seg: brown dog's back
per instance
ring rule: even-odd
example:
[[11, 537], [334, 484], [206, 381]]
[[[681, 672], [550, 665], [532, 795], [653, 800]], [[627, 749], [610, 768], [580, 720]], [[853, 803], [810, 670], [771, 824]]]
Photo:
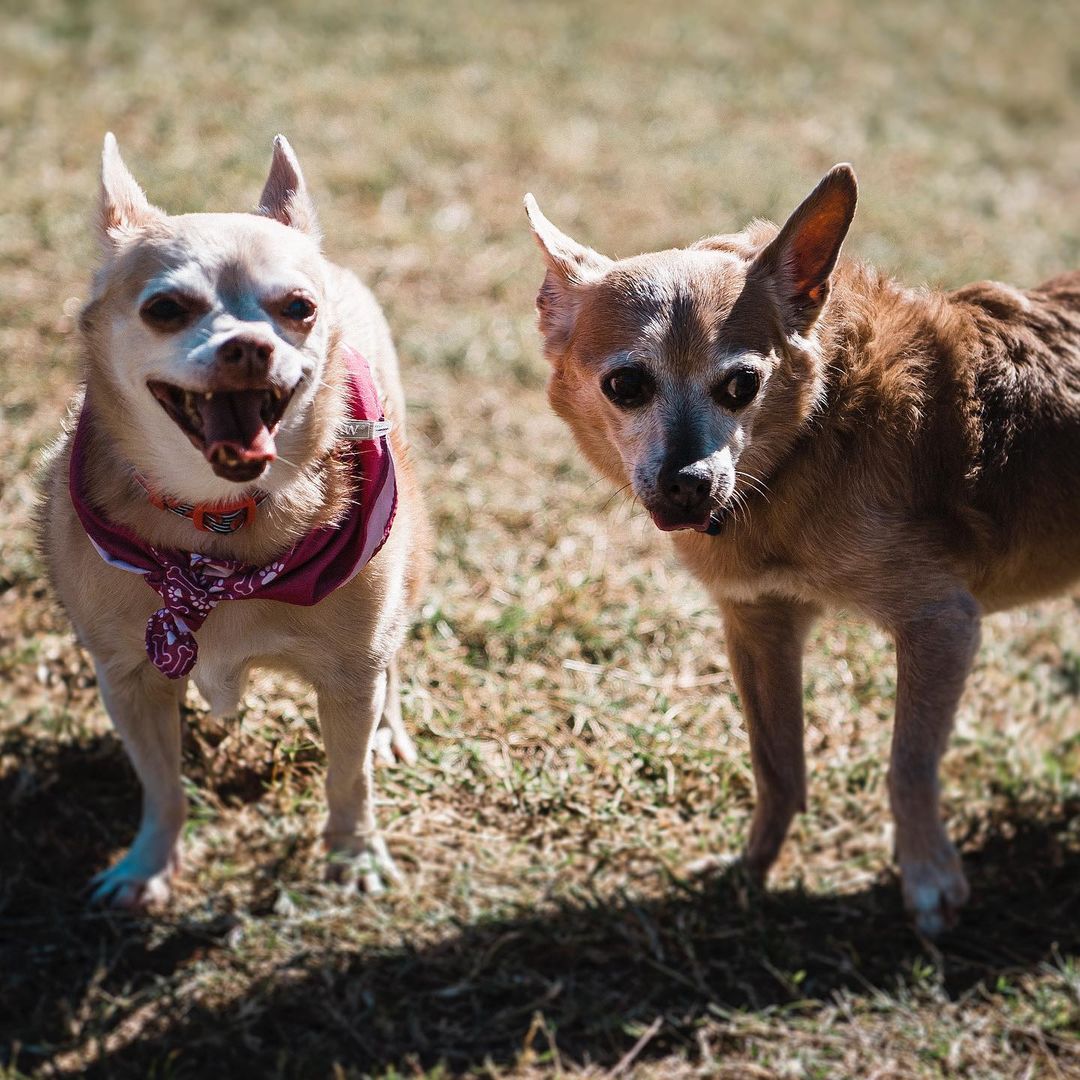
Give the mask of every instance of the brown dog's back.
[[770, 483], [781, 506], [757, 508], [798, 548], [797, 533], [811, 533], [818, 542], [833, 530], [830, 521], [848, 519], [850, 504], [861, 504], [892, 523], [877, 529], [872, 513], [857, 522], [864, 553], [878, 570], [896, 561], [887, 551], [874, 560], [873, 548], [895, 542], [897, 535], [916, 534], [954, 568], [987, 611], [1061, 591], [1080, 575], [1080, 271], [1063, 275], [1027, 292], [992, 281], [974, 283], [948, 294], [907, 290], [854, 260], [842, 260], [836, 275], [834, 300], [819, 326], [826, 352], [839, 358], [830, 371], [827, 404]]
[[1080, 574], [1080, 273], [1074, 272], [1056, 278], [1026, 293], [989, 281], [968, 286], [950, 295], [972, 324], [978, 358], [974, 365], [974, 394], [980, 439], [973, 472], [972, 506], [987, 519], [996, 549], [973, 591], [989, 609], [1063, 589]]

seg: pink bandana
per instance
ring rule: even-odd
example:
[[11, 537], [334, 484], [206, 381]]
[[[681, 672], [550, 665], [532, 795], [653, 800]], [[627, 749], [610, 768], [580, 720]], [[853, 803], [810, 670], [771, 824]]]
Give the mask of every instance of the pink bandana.
[[313, 530], [268, 566], [254, 567], [190, 552], [160, 550], [147, 544], [129, 530], [106, 519], [86, 499], [84, 475], [87, 431], [87, 404], [83, 406], [74, 437], [69, 470], [69, 489], [72, 503], [94, 547], [108, 565], [139, 574], [160, 596], [164, 606], [150, 615], [146, 630], [146, 650], [153, 664], [170, 679], [185, 677], [197, 661], [198, 649], [194, 635], [217, 604], [225, 600], [266, 599], [310, 607], [355, 576], [376, 555], [389, 535], [397, 504], [395, 473], [388, 439], [382, 424], [383, 414], [368, 364], [357, 351], [345, 346], [343, 353], [351, 380], [350, 413], [353, 429], [375, 437], [349, 439], [347, 452], [354, 473], [355, 497], [346, 517], [336, 525]]

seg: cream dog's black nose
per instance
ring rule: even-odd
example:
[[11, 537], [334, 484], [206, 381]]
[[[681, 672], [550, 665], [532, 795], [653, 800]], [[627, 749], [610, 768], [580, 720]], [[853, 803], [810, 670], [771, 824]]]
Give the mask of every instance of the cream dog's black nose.
[[216, 351], [216, 359], [221, 363], [244, 375], [254, 378], [263, 377], [268, 373], [274, 350], [273, 344], [264, 338], [247, 334], [239, 334], [224, 342]]

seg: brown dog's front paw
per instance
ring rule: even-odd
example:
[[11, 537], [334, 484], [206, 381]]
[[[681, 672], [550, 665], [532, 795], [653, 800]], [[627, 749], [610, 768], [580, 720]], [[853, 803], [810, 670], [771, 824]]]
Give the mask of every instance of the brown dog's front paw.
[[348, 886], [354, 886], [370, 896], [382, 896], [387, 890], [388, 885], [400, 886], [404, 880], [380, 835], [328, 838], [329, 852], [326, 868], [326, 879], [331, 882]]
[[744, 912], [752, 910], [765, 886], [766, 870], [754, 867], [748, 863], [745, 855], [717, 854], [697, 859], [683, 866], [683, 874], [717, 895], [723, 894], [725, 904], [731, 905]]
[[959, 910], [969, 898], [970, 890], [962, 870], [959, 856], [950, 843], [947, 848], [930, 857], [901, 859], [901, 869], [905, 906], [914, 919], [918, 932], [929, 938], [935, 938], [956, 925]]
[[718, 877], [741, 869], [743, 865], [743, 860], [741, 856], [729, 853], [716, 853], [697, 858], [683, 865], [681, 874], [688, 878], [707, 878]]

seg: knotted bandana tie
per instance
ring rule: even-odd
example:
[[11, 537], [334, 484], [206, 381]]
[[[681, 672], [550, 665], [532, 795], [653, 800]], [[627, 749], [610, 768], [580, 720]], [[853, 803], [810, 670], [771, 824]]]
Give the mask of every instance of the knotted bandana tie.
[[278, 559], [260, 568], [190, 552], [161, 550], [148, 545], [128, 529], [108, 520], [86, 499], [85, 482], [89, 402], [84, 402], [74, 437], [69, 468], [69, 491], [76, 513], [96, 550], [107, 564], [140, 575], [161, 598], [163, 606], [151, 615], [146, 626], [146, 651], [154, 666], [172, 680], [186, 676], [195, 665], [199, 650], [194, 636], [215, 606], [225, 600], [263, 599], [310, 606], [353, 578], [376, 555], [389, 535], [398, 502], [393, 461], [378, 395], [367, 363], [355, 349], [343, 348], [349, 376], [351, 421], [376, 422], [356, 429], [372, 433], [373, 438], [348, 440], [346, 451], [352, 470], [354, 500], [342, 522], [311, 531]]

